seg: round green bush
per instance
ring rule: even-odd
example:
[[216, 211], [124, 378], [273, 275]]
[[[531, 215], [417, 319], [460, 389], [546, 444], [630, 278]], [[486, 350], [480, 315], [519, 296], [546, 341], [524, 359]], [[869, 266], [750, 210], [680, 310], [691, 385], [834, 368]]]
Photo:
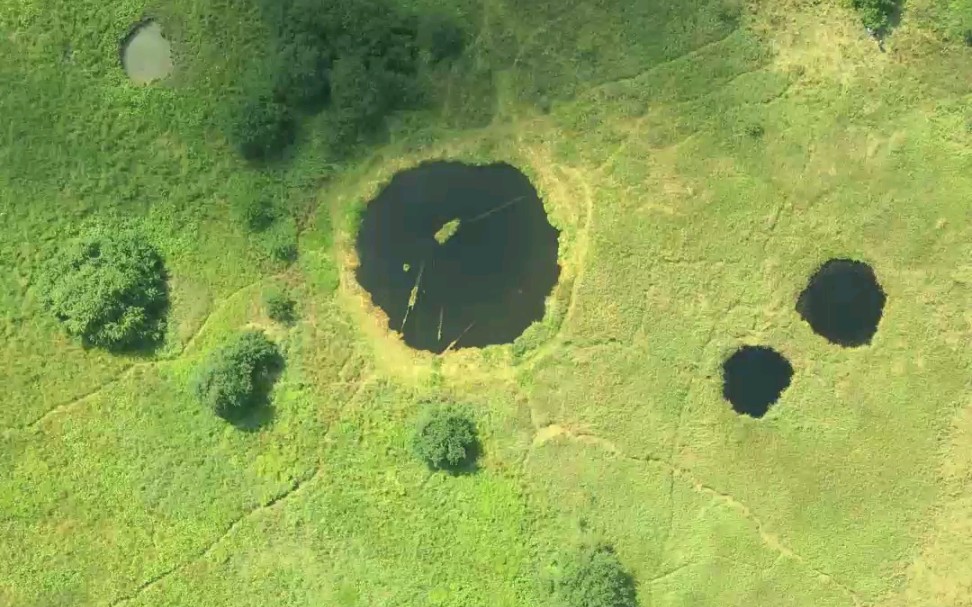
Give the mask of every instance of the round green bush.
[[296, 123], [292, 111], [285, 105], [275, 101], [270, 96], [260, 96], [249, 100], [240, 108], [234, 128], [233, 137], [243, 157], [253, 162], [270, 160], [280, 157], [288, 146], [294, 142], [296, 135]]
[[276, 289], [265, 294], [264, 301], [267, 314], [272, 320], [285, 324], [293, 323], [296, 319], [296, 302], [285, 293]]
[[43, 305], [62, 322], [68, 333], [81, 339], [84, 345], [113, 350], [122, 350], [152, 345], [161, 340], [164, 334], [164, 316], [168, 303], [164, 263], [158, 252], [138, 231], [97, 226], [83, 236], [69, 243], [46, 267], [40, 282]]
[[455, 471], [470, 463], [474, 459], [477, 442], [475, 425], [469, 417], [452, 407], [440, 407], [429, 410], [420, 420], [413, 438], [413, 452], [431, 468]]
[[261, 331], [249, 330], [237, 334], [209, 355], [197, 371], [193, 386], [196, 397], [219, 417], [233, 421], [243, 416], [262, 401], [268, 393], [273, 374], [281, 365], [282, 359], [276, 345]]
[[634, 582], [610, 546], [602, 546], [587, 547], [567, 563], [557, 584], [558, 595], [564, 607], [637, 607], [637, 600]]

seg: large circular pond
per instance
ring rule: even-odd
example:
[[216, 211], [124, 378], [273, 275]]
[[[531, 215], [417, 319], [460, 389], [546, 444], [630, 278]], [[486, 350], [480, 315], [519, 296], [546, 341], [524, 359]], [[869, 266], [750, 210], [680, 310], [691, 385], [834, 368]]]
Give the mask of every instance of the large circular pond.
[[455, 162], [431, 162], [397, 174], [365, 209], [357, 239], [357, 280], [389, 318], [389, 328], [402, 334], [406, 344], [414, 348], [439, 353], [453, 348], [478, 347], [511, 342], [532, 323], [543, 318], [546, 299], [558, 280], [558, 232], [549, 222], [538, 193], [525, 175], [508, 164], [473, 166]]

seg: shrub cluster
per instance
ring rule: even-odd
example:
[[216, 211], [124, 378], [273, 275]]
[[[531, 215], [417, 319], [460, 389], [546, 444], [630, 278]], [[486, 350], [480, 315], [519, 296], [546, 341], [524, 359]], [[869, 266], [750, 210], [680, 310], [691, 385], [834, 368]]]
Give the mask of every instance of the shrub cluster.
[[62, 322], [68, 333], [81, 339], [84, 345], [114, 350], [125, 350], [154, 344], [162, 339], [164, 332], [164, 316], [168, 303], [164, 263], [158, 251], [137, 231], [98, 226], [66, 246], [46, 267], [40, 281], [42, 301], [46, 308]]
[[477, 447], [477, 436], [474, 422], [465, 414], [455, 407], [445, 406], [429, 409], [420, 419], [412, 443], [413, 452], [431, 468], [452, 471], [457, 471], [470, 464], [475, 458]]
[[293, 117], [296, 112], [315, 113], [326, 109], [331, 149], [339, 155], [346, 153], [352, 145], [380, 129], [389, 113], [414, 105], [423, 97], [420, 70], [424, 56], [433, 64], [461, 53], [465, 44], [464, 33], [450, 20], [438, 15], [420, 18], [406, 13], [387, 0], [263, 0], [263, 10], [275, 34], [268, 72], [273, 74], [269, 92], [244, 105], [237, 120], [236, 141], [242, 153], [252, 160], [264, 160], [279, 156], [294, 139]]
[[585, 548], [566, 564], [557, 583], [557, 592], [564, 607], [637, 607], [637, 597], [633, 579], [626, 571], [615, 553], [609, 546], [599, 545]]
[[852, 6], [858, 11], [865, 26], [872, 31], [879, 34], [886, 32], [890, 28], [893, 16], [900, 10], [901, 0], [852, 0]]
[[265, 398], [274, 374], [282, 366], [282, 358], [275, 344], [261, 331], [249, 330], [237, 334], [210, 355], [198, 370], [193, 385], [196, 397], [221, 418], [234, 421], [245, 415]]

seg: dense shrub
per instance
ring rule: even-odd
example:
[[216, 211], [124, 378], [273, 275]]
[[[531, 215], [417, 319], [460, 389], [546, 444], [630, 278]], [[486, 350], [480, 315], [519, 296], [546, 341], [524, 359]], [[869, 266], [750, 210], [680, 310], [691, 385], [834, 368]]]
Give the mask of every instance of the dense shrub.
[[[293, 110], [312, 112], [326, 109], [329, 115], [325, 123], [330, 130], [327, 138], [336, 157], [346, 155], [355, 145], [379, 132], [390, 113], [413, 106], [425, 96], [424, 89], [428, 83], [422, 80], [422, 48], [433, 63], [460, 54], [465, 46], [465, 33], [444, 16], [433, 16], [421, 19], [407, 13], [388, 0], [263, 0], [263, 11], [275, 34], [271, 55], [274, 101]], [[264, 103], [256, 105], [239, 129], [246, 133], [257, 133], [256, 142], [240, 149], [260, 158], [262, 151], [272, 148], [262, 142], [278, 142], [283, 139], [273, 136], [278, 129], [269, 118]]]
[[431, 468], [456, 471], [470, 464], [475, 457], [477, 448], [477, 441], [475, 425], [471, 419], [456, 408], [447, 406], [429, 409], [420, 419], [412, 441], [413, 452]]
[[966, 46], [972, 47], [972, 29], [964, 30], [963, 36], [963, 40]]
[[262, 198], [247, 198], [238, 205], [238, 213], [240, 220], [249, 231], [256, 232], [262, 232], [271, 226], [278, 217], [279, 212], [273, 201]]
[[333, 60], [332, 51], [324, 41], [306, 32], [295, 32], [292, 36], [280, 42], [277, 53], [276, 80], [274, 88], [277, 99], [293, 107], [313, 112], [325, 106], [330, 98], [330, 70]]
[[638, 607], [634, 582], [610, 547], [601, 545], [585, 548], [565, 565], [557, 585], [558, 595], [564, 607]]
[[251, 161], [261, 161], [270, 160], [280, 157], [288, 146], [293, 143], [296, 136], [296, 124], [293, 114], [287, 106], [272, 99], [268, 96], [258, 96], [247, 101], [241, 106], [234, 127], [233, 138], [243, 157]]
[[421, 18], [418, 33], [418, 45], [428, 53], [430, 58], [434, 63], [458, 57], [465, 50], [466, 34], [454, 20], [438, 13], [434, 13]]
[[219, 417], [232, 421], [240, 418], [266, 398], [274, 374], [281, 368], [282, 359], [276, 346], [262, 331], [249, 330], [237, 334], [211, 354], [197, 371], [193, 384], [196, 397]]
[[869, 29], [878, 34], [885, 32], [889, 29], [893, 18], [898, 11], [902, 0], [852, 0], [852, 5], [860, 14], [863, 24]]
[[145, 237], [132, 229], [115, 229], [100, 225], [64, 248], [45, 270], [40, 282], [43, 303], [64, 325], [68, 333], [81, 338], [83, 344], [113, 350], [121, 350], [151, 345], [162, 339], [164, 331], [164, 314], [168, 304], [164, 264], [157, 250], [145, 241]]
[[272, 290], [265, 294], [264, 299], [264, 304], [268, 315], [271, 319], [284, 324], [288, 324], [293, 323], [296, 319], [296, 302], [284, 292], [279, 290]]

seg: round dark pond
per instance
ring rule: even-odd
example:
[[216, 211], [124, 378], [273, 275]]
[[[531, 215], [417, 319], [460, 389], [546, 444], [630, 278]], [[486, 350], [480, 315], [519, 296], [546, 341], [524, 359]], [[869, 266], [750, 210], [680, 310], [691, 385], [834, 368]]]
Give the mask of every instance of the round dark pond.
[[413, 348], [440, 353], [450, 348], [477, 347], [511, 342], [533, 322], [543, 318], [546, 299], [558, 280], [558, 232], [549, 222], [539, 196], [527, 177], [509, 164], [473, 166], [455, 162], [433, 162], [397, 174], [365, 210], [357, 240], [359, 263], [356, 279], [388, 317], [390, 328], [403, 334], [404, 341]]
[[785, 357], [771, 348], [759, 346], [743, 346], [723, 363], [723, 395], [737, 413], [748, 415], [755, 418], [761, 418], [778, 399], [782, 393], [790, 384], [793, 373], [793, 367]]
[[846, 347], [855, 347], [870, 343], [878, 328], [886, 301], [886, 296], [878, 281], [872, 268], [865, 263], [846, 259], [835, 259], [827, 262], [817, 270], [798, 299], [796, 310], [815, 332], [833, 343]]

